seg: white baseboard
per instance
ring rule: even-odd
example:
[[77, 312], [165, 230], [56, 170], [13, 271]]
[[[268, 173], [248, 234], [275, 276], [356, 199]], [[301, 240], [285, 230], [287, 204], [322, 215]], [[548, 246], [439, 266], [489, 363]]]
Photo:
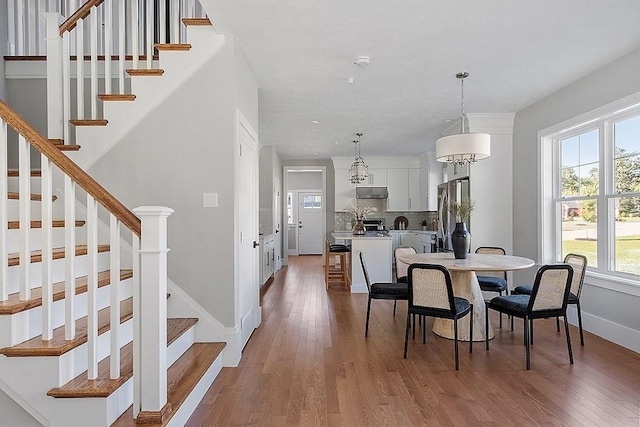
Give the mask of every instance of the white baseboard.
[[368, 293], [368, 291], [366, 285], [352, 285], [351, 288], [351, 293]]
[[[640, 354], [640, 331], [632, 329], [626, 326], [618, 324], [606, 319], [593, 315], [582, 310], [583, 329], [635, 352]], [[577, 317], [577, 312], [576, 308], [570, 306], [567, 311], [568, 320], [570, 325], [578, 326]]]

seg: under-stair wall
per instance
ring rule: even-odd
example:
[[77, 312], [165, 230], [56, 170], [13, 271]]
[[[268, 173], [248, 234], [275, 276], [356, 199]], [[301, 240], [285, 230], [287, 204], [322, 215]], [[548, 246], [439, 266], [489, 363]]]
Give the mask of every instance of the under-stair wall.
[[[253, 128], [257, 130], [257, 86], [243, 56], [229, 37], [220, 51], [148, 114], [108, 152], [87, 170], [125, 203], [134, 205], [162, 203], [173, 207], [175, 211], [171, 218], [169, 275], [186, 294], [206, 310], [213, 325], [217, 322], [218, 338], [230, 343], [225, 352], [225, 365], [237, 364], [242, 346], [228, 341], [229, 337], [235, 338], [240, 327], [235, 320], [236, 296], [234, 286], [234, 224], [236, 213], [234, 209], [234, 142], [236, 138], [236, 110], [240, 109]], [[203, 193], [218, 193], [218, 208], [202, 208]]]

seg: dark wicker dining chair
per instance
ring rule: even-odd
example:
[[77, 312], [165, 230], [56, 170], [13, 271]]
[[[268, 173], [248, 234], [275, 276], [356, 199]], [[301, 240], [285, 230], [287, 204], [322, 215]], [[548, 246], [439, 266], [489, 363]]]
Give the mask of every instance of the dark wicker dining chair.
[[[431, 264], [411, 264], [408, 270], [408, 292], [409, 296], [407, 321], [405, 331], [404, 358], [407, 358], [409, 328], [410, 328], [409, 314], [424, 316], [423, 326], [426, 330], [426, 316], [437, 317], [454, 320], [454, 343], [455, 369], [459, 371], [458, 342], [458, 319], [462, 318], [473, 313], [473, 305], [466, 299], [454, 296], [451, 276], [449, 270], [443, 266]], [[470, 337], [473, 337], [473, 319], [470, 317]], [[472, 352], [473, 339], [469, 340], [469, 352]]]
[[[530, 347], [531, 343], [530, 330], [535, 319], [563, 316], [565, 324], [565, 328], [570, 364], [573, 364], [573, 358], [569, 331], [566, 314], [569, 292], [573, 275], [573, 268], [568, 264], [543, 265], [538, 271], [530, 295], [514, 294], [495, 297], [487, 302], [485, 313], [485, 327], [488, 332], [489, 325], [489, 308], [524, 320], [524, 337], [526, 357], [526, 369], [531, 370], [530, 355]], [[486, 350], [489, 350], [489, 334], [487, 331], [485, 340]]]

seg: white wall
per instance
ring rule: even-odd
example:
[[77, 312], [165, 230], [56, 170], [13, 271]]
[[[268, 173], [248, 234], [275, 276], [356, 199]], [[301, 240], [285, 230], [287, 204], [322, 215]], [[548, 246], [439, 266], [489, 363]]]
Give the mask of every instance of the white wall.
[[0, 390], [0, 424], [4, 427], [38, 427], [42, 425], [5, 393]]
[[287, 180], [288, 186], [289, 191], [293, 190], [316, 189], [322, 189], [323, 185], [322, 180], [322, 172], [289, 172]]
[[[228, 41], [218, 54], [209, 61], [164, 102], [156, 108], [117, 145], [89, 169], [89, 173], [127, 206], [162, 205], [175, 209], [175, 213], [168, 219], [169, 277], [226, 327], [234, 325], [234, 188], [234, 152], [236, 107], [242, 103], [242, 112], [257, 130], [257, 104], [251, 105], [252, 100], [257, 100], [257, 86], [236, 56], [232, 37], [228, 37]], [[219, 208], [202, 208], [202, 194], [206, 193], [218, 193]]]
[[[550, 95], [516, 114], [514, 125], [514, 143], [513, 162], [514, 166], [513, 199], [514, 203], [513, 220], [514, 253], [536, 259], [538, 252], [538, 232], [536, 225], [538, 220], [539, 204], [537, 193], [538, 172], [536, 159], [538, 158], [537, 135], [539, 131], [629, 95], [640, 91], [640, 80], [632, 77], [636, 71], [640, 69], [640, 50], [636, 50]], [[637, 308], [640, 304], [640, 292], [633, 295], [626, 292], [614, 291], [598, 285], [595, 279], [586, 277], [581, 301], [586, 329], [595, 331], [607, 338], [640, 351], [640, 319]]]

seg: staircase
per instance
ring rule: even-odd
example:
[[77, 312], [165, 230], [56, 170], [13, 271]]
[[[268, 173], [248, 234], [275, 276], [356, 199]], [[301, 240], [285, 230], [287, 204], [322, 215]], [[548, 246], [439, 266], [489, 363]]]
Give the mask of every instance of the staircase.
[[[172, 209], [145, 206], [131, 212], [84, 172], [125, 135], [150, 111], [219, 50], [225, 38], [215, 32], [206, 18], [184, 19], [190, 43], [153, 43], [144, 56], [137, 52], [124, 64], [125, 53], [122, 49], [114, 61], [124, 73], [105, 71], [106, 75], [118, 74], [119, 89], [98, 91], [97, 49], [91, 40], [90, 69], [86, 73], [84, 61], [76, 61], [78, 75], [90, 74], [92, 92], [78, 96], [103, 102], [101, 117], [93, 104], [86, 113], [83, 101], [73, 105], [67, 92], [70, 88], [72, 53], [84, 58], [82, 36], [62, 29], [75, 16], [77, 29], [85, 18], [95, 26], [97, 18], [109, 15], [105, 8], [124, 11], [125, 2], [90, 0], [62, 25], [60, 41], [48, 43], [48, 87], [62, 81], [61, 92], [48, 97], [49, 132], [45, 138], [0, 100], [0, 259], [6, 260], [0, 271], [0, 388], [41, 424], [54, 426], [163, 425], [183, 425], [222, 367], [224, 343], [196, 342], [197, 311], [189, 318], [167, 318], [167, 304], [172, 301], [166, 290], [166, 223]], [[47, 15], [49, 35], [57, 30], [60, 19], [54, 12]], [[32, 151], [41, 152], [41, 169], [31, 168]], [[17, 155], [9, 158], [8, 144], [17, 139]], [[74, 38], [79, 51], [68, 50]], [[8, 168], [16, 156], [18, 168]], [[147, 7], [148, 18], [157, 15]], [[154, 61], [153, 47], [160, 53]], [[107, 48], [105, 58], [113, 57]], [[144, 59], [146, 68], [137, 60]]]

